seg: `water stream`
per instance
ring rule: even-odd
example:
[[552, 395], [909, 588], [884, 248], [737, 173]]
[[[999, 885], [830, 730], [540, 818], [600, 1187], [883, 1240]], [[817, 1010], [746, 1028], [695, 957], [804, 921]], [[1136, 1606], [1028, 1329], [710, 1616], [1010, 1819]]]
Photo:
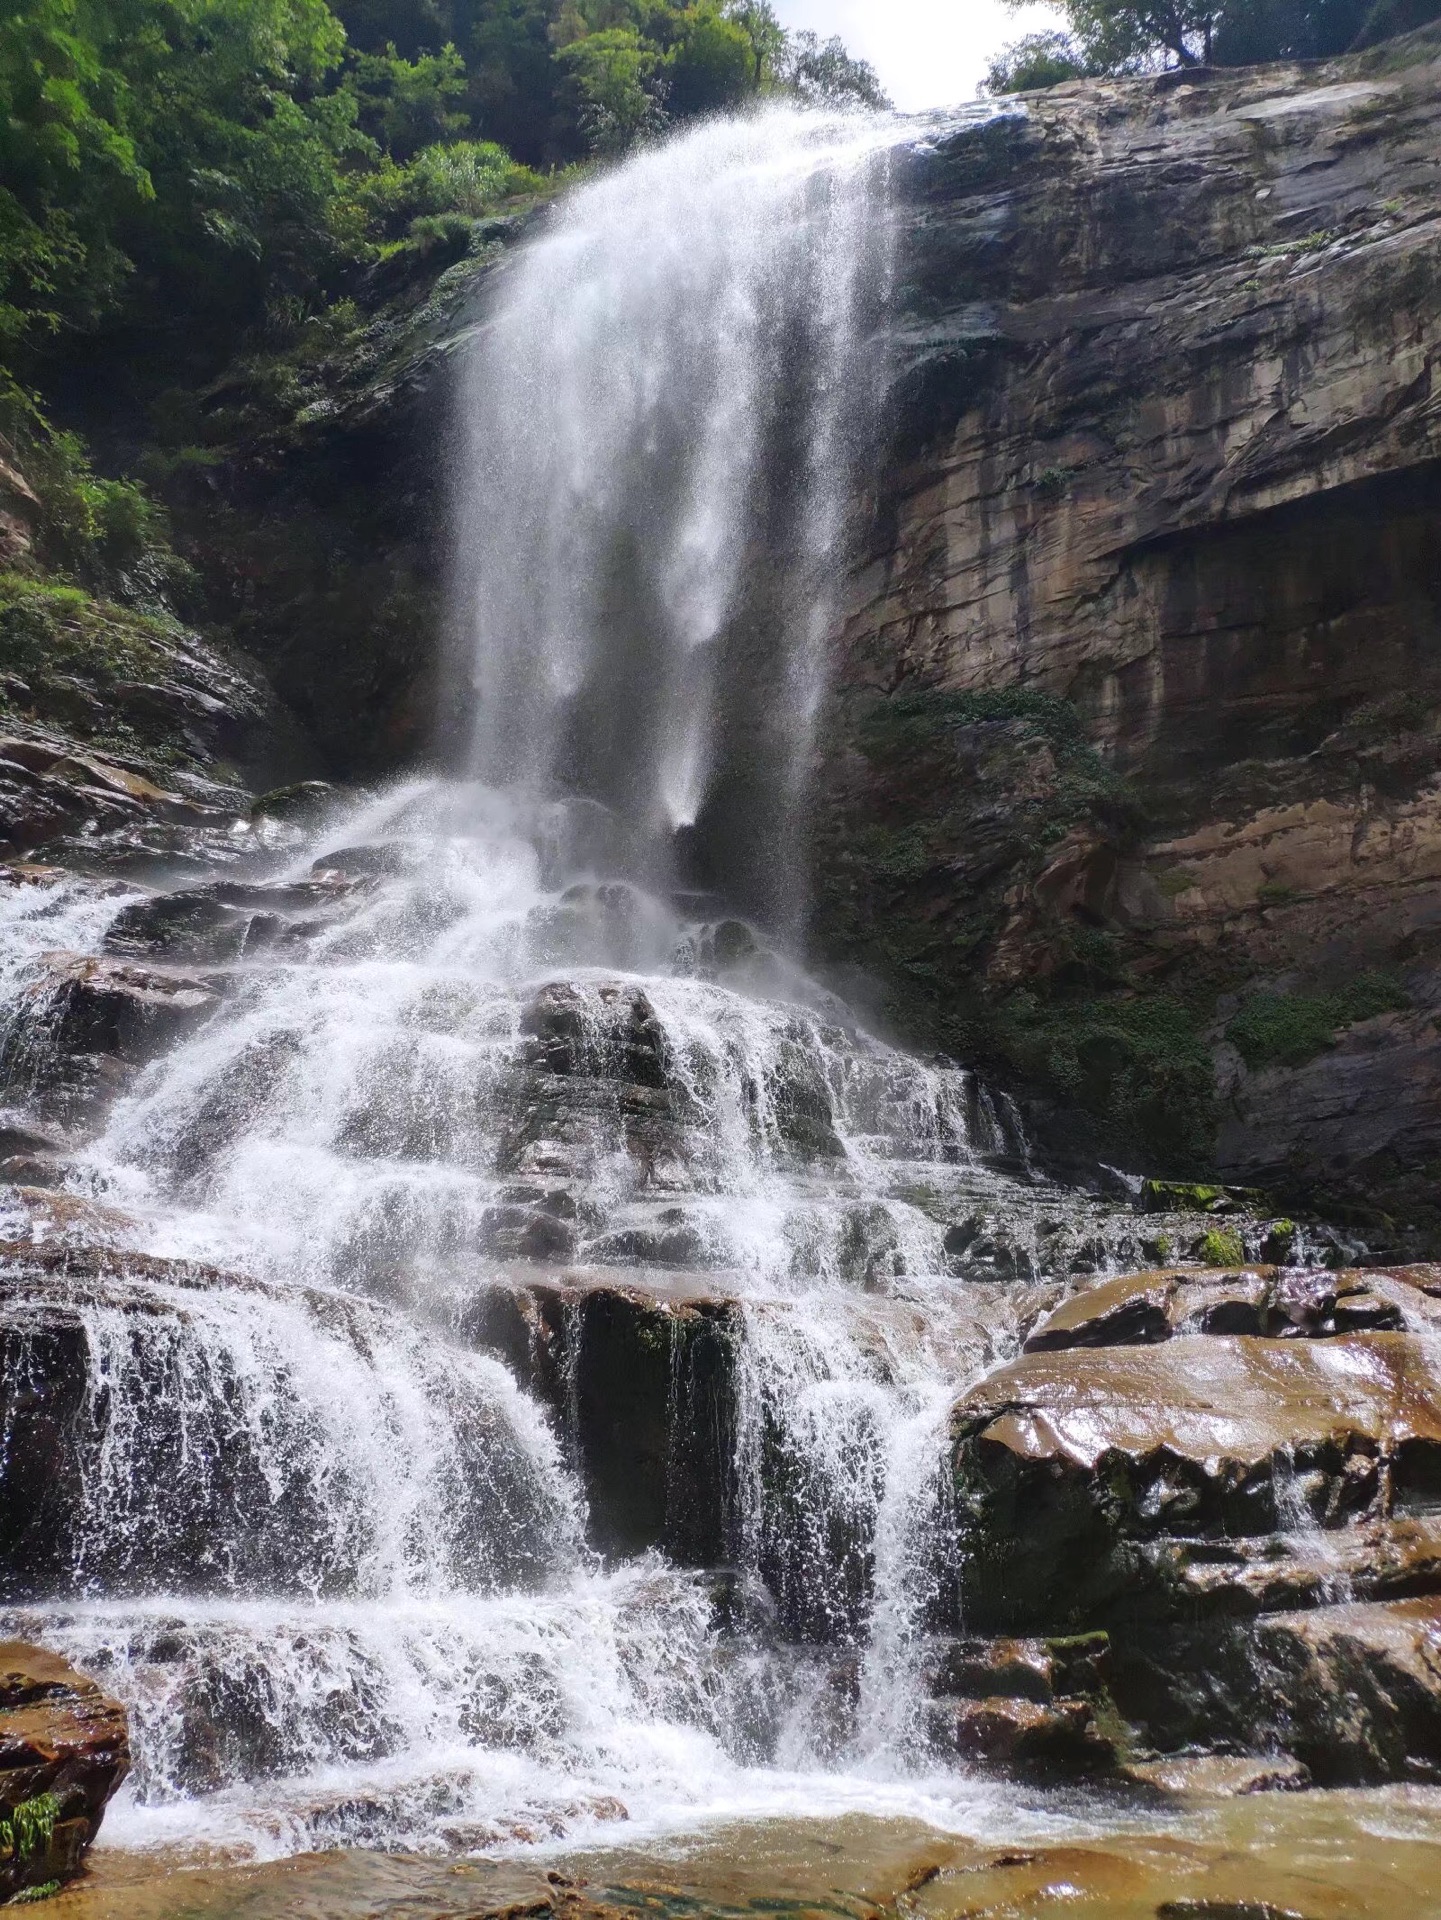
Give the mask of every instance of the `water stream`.
[[[110, 1847], [183, 1842], [268, 1857], [336, 1842], [459, 1852], [675, 1830], [732, 1814], [870, 1808], [965, 1825], [995, 1792], [945, 1770], [917, 1738], [918, 1666], [945, 1560], [945, 1412], [958, 1389], [1008, 1353], [1050, 1278], [1141, 1263], [1139, 1218], [1033, 1176], [1014, 1119], [962, 1068], [924, 1063], [881, 1043], [788, 956], [804, 903], [798, 832], [852, 492], [885, 376], [875, 343], [892, 270], [887, 180], [897, 123], [784, 114], [705, 127], [580, 189], [497, 275], [463, 384], [453, 709], [468, 743], [455, 780], [413, 780], [331, 816], [257, 875], [270, 902], [223, 951], [168, 952], [223, 975], [223, 1004], [120, 1094], [68, 1180], [105, 1259], [51, 1277], [8, 1306], [10, 1404], [70, 1338], [83, 1376], [77, 1493], [51, 1562], [7, 1598], [6, 1631], [45, 1639], [103, 1678], [131, 1707], [137, 1765], [104, 1830]], [[715, 1306], [734, 1362], [723, 1577], [666, 1551], [604, 1552], [579, 1465], [578, 1388], [552, 1402], [466, 1333], [489, 1292], [559, 1287], [578, 1316], [589, 1293], [617, 1286]], [[142, 947], [149, 894], [60, 883], [7, 894], [0, 945], [10, 1099], [42, 1086], [46, 1027], [31, 969], [38, 953]]]

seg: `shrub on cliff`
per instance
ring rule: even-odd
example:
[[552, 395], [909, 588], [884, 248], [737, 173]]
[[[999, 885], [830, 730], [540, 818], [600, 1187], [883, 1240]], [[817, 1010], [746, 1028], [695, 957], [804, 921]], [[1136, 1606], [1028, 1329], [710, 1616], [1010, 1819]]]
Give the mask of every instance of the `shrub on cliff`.
[[993, 94], [1040, 89], [1077, 77], [1145, 72], [1168, 66], [1244, 65], [1284, 59], [1324, 59], [1426, 23], [1441, 14], [1441, 0], [1061, 0], [1068, 30], [1029, 34], [1002, 51], [991, 64], [985, 89]]

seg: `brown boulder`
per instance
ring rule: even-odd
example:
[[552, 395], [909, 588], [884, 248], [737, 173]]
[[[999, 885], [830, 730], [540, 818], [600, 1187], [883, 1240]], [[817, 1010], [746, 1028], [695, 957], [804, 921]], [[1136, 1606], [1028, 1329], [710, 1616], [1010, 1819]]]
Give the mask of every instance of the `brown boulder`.
[[1036, 1776], [1071, 1775], [1109, 1771], [1115, 1764], [1115, 1746], [1097, 1729], [1093, 1707], [1082, 1699], [1066, 1699], [1043, 1703], [1011, 1695], [979, 1699], [937, 1699], [928, 1704], [925, 1727], [931, 1744], [952, 1757], [1014, 1775]]
[[12, 1641], [0, 1643], [0, 1895], [7, 1897], [74, 1877], [100, 1825], [107, 1802], [129, 1770], [129, 1748], [124, 1709], [63, 1659], [41, 1649]]
[[1298, 1341], [1182, 1334], [1155, 1345], [1031, 1353], [987, 1378], [959, 1400], [953, 1414], [953, 1459], [958, 1508], [959, 1603], [969, 1624], [980, 1630], [1061, 1631], [1069, 1625], [1108, 1625], [1118, 1610], [1166, 1612], [1176, 1595], [1155, 1544], [1175, 1538], [1224, 1542], [1295, 1527], [1387, 1516], [1395, 1505], [1424, 1501], [1441, 1480], [1441, 1392], [1421, 1341], [1411, 1335], [1384, 1331]]
[[1024, 1344], [1026, 1353], [1055, 1352], [1078, 1348], [1155, 1344], [1179, 1334], [1246, 1335], [1274, 1338], [1322, 1337], [1345, 1333], [1407, 1329], [1420, 1332], [1438, 1320], [1435, 1299], [1441, 1271], [1434, 1267], [1397, 1268], [1394, 1272], [1262, 1266], [1237, 1269], [1175, 1268], [1114, 1277], [1075, 1293], [1037, 1324]]

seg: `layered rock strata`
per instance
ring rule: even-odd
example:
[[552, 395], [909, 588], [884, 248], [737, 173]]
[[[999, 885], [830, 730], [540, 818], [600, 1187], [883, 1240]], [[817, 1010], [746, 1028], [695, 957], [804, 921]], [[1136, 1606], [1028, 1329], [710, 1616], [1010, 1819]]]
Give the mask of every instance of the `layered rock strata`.
[[957, 1611], [972, 1632], [1107, 1635], [1106, 1700], [1126, 1727], [1114, 1753], [1134, 1758], [1136, 1747], [1285, 1756], [1318, 1782], [1434, 1778], [1441, 1709], [1441, 1411], [1431, 1357], [1440, 1288], [1434, 1267], [1345, 1274], [1265, 1271], [1143, 1274], [1085, 1289], [1035, 1326], [1020, 1357], [960, 1398], [951, 1416], [958, 1547]]
[[[895, 431], [840, 651], [817, 845], [824, 945], [883, 979], [896, 1017], [963, 1053], [1003, 1061], [1031, 1085], [1034, 1118], [1083, 1108], [1116, 1152], [1265, 1185], [1368, 1217], [1431, 1221], [1430, 1174], [1437, 1153], [1438, 683], [1441, 434], [1434, 392], [1441, 254], [1441, 44], [1432, 30], [1331, 67], [1282, 67], [1067, 86], [999, 105], [986, 125], [938, 129], [901, 167]], [[1077, 1135], [1053, 1123], [1056, 1151]]]

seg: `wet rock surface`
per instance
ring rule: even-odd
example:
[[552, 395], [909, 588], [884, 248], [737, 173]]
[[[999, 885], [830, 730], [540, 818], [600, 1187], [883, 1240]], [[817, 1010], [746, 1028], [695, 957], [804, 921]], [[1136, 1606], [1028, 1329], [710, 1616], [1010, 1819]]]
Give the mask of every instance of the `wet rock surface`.
[[1441, 1427], [1433, 1367], [1436, 1268], [1324, 1273], [1302, 1269], [1137, 1274], [1077, 1291], [1033, 1330], [1020, 1359], [986, 1376], [952, 1412], [958, 1548], [957, 1604], [969, 1627], [1026, 1632], [1110, 1630], [1109, 1695], [1129, 1728], [1121, 1744], [1289, 1758], [1320, 1782], [1430, 1778], [1440, 1697], [1435, 1670]]
[[539, 1920], [619, 1920], [679, 1903], [697, 1914], [805, 1916], [820, 1911], [855, 1920], [879, 1913], [918, 1912], [933, 1920], [1005, 1920], [1057, 1906], [1085, 1920], [1285, 1920], [1392, 1920], [1399, 1912], [1430, 1920], [1440, 1913], [1433, 1800], [1414, 1787], [1405, 1794], [1192, 1796], [1177, 1822], [1142, 1817], [1122, 1832], [1081, 1831], [1064, 1840], [1022, 1827], [1000, 1840], [942, 1836], [913, 1823], [837, 1816], [819, 1834], [813, 1822], [778, 1820], [723, 1827], [684, 1850], [597, 1845], [546, 1869], [500, 1860], [427, 1861], [372, 1853], [330, 1853], [256, 1867], [204, 1864], [167, 1882], [154, 1862], [111, 1852], [57, 1910], [72, 1920], [219, 1920], [242, 1902], [256, 1920], [277, 1920], [308, 1908], [344, 1920], [375, 1920], [398, 1913], [429, 1920], [462, 1911], [480, 1920], [523, 1914]]
[[614, 1554], [663, 1549], [684, 1566], [724, 1565], [734, 1532], [737, 1304], [686, 1275], [658, 1276], [645, 1286], [616, 1284], [606, 1273], [593, 1271], [487, 1287], [463, 1310], [457, 1330], [467, 1339], [503, 1355], [521, 1381], [549, 1407], [574, 1451], [586, 1488], [592, 1536], [601, 1549]]
[[[1029, 1176], [1015, 1119], [976, 1077], [907, 1060], [867, 1038], [837, 1003], [748, 1002], [725, 984], [712, 925], [668, 931], [680, 972], [641, 980], [609, 967], [495, 988], [415, 960], [466, 922], [465, 872], [421, 834], [346, 841], [251, 875], [161, 887], [24, 869], [16, 887], [77, 902], [96, 952], [37, 950], [18, 975], [9, 1034], [0, 1300], [0, 1578], [17, 1618], [138, 1676], [169, 1718], [163, 1767], [147, 1724], [142, 1793], [213, 1793], [323, 1757], [361, 1769], [385, 1763], [412, 1739], [373, 1621], [324, 1634], [287, 1616], [269, 1656], [217, 1615], [161, 1627], [138, 1614], [98, 1642], [82, 1623], [89, 1586], [131, 1597], [177, 1583], [227, 1605], [259, 1584], [292, 1605], [368, 1581], [403, 1454], [359, 1458], [345, 1397], [323, 1415], [325, 1455], [304, 1401], [333, 1372], [382, 1435], [405, 1432], [375, 1368], [401, 1364], [420, 1431], [440, 1417], [454, 1454], [385, 1552], [436, 1554], [472, 1586], [544, 1580], [559, 1525], [498, 1381], [513, 1380], [539, 1411], [582, 1500], [587, 1541], [608, 1568], [659, 1555], [697, 1642], [690, 1683], [724, 1700], [732, 1737], [769, 1752], [796, 1714], [827, 1757], [863, 1739], [874, 1705], [863, 1646], [888, 1571], [881, 1557], [888, 1421], [936, 1383], [973, 1381], [953, 1416], [953, 1485], [917, 1483], [916, 1624], [929, 1636], [913, 1698], [891, 1704], [930, 1760], [1036, 1781], [1116, 1779], [1148, 1754], [1228, 1739], [1180, 1684], [1157, 1687], [1144, 1632], [1114, 1649], [1123, 1622], [1219, 1621], [1224, 1635], [1187, 1655], [1185, 1685], [1265, 1621], [1336, 1600], [1389, 1605], [1435, 1590], [1441, 1542], [1426, 1505], [1441, 1474], [1441, 1422], [1418, 1345], [1441, 1316], [1437, 1270], [1275, 1264], [1337, 1243], [1267, 1215], [1258, 1195], [1156, 1183], [1103, 1198]], [[179, 1198], [224, 1191], [238, 1154], [302, 1121], [344, 1205], [331, 1225], [326, 1185], [303, 1190], [298, 1261], [283, 1272], [147, 1252], [147, 1213], [84, 1190], [97, 1130], [139, 1111], [150, 1177]], [[553, 1678], [472, 1652], [464, 1738], [527, 1753], [564, 1729]], [[379, 1787], [329, 1798], [295, 1788], [285, 1815], [315, 1842], [367, 1840], [431, 1815]], [[306, 1023], [376, 974], [376, 944], [399, 953], [404, 997], [385, 1002], [341, 1079]], [[570, 898], [563, 937], [642, 957], [658, 910], [631, 888]], [[297, 1720], [265, 1677], [267, 1657], [325, 1682], [325, 1711]], [[592, 1819], [541, 1807], [496, 1816], [486, 1846]], [[174, 1116], [148, 1092], [177, 1059], [199, 1062]], [[1361, 1745], [1395, 1778], [1397, 1737], [1378, 1716]], [[523, 922], [541, 964], [555, 965], [550, 906]], [[1176, 1246], [1190, 1262], [1115, 1276]]]
[[122, 1707], [70, 1664], [41, 1648], [14, 1641], [0, 1642], [0, 1897], [11, 1899], [29, 1889], [52, 1891], [77, 1875], [100, 1826], [107, 1803], [128, 1773], [130, 1758], [126, 1720]]

